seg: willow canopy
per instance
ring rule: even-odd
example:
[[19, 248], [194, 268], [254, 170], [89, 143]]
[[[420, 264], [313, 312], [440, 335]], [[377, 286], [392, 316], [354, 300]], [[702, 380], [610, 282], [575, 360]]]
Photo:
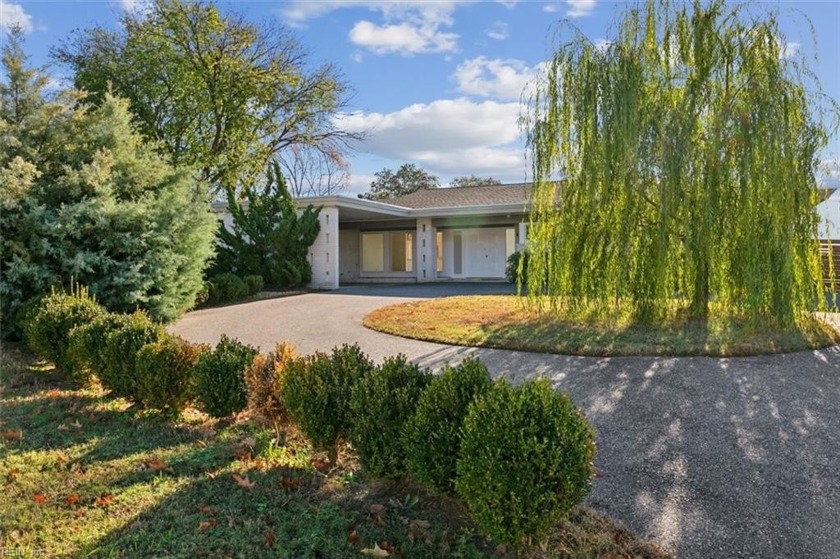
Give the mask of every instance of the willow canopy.
[[678, 307], [691, 317], [706, 319], [711, 310], [791, 324], [805, 311], [825, 303], [815, 207], [820, 197], [815, 177], [820, 153], [830, 137], [824, 119], [835, 110], [800, 57], [791, 58], [775, 12], [752, 15], [753, 6], [729, 6], [721, 0], [687, 4], [653, 0], [626, 10], [618, 20], [616, 40], [595, 45], [572, 28], [571, 39], [558, 48], [539, 83], [523, 118], [534, 168], [535, 181], [527, 279], [531, 303], [594, 308], [630, 307], [637, 320], [657, 320]]

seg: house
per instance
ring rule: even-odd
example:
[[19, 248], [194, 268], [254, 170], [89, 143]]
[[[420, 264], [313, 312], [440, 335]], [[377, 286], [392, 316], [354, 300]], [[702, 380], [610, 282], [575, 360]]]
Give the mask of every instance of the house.
[[347, 282], [428, 282], [458, 279], [504, 279], [507, 257], [526, 243], [531, 184], [500, 185], [430, 189], [383, 201], [373, 201], [339, 195], [304, 198], [297, 200], [299, 207], [322, 206], [320, 216], [321, 230], [310, 251], [313, 278], [310, 287], [322, 289], [334, 289]]

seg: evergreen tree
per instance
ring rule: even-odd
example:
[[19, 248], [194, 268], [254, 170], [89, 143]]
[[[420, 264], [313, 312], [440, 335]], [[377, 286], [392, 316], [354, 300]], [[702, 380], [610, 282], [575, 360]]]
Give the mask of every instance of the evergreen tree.
[[[262, 275], [267, 286], [278, 287], [295, 287], [305, 285], [311, 281], [311, 267], [307, 257], [309, 248], [314, 242], [320, 230], [318, 215], [321, 210], [310, 205], [298, 215], [296, 205], [288, 189], [279, 163], [275, 161], [267, 168], [265, 188], [251, 188], [245, 191], [245, 199], [228, 205], [233, 220], [231, 229], [220, 227], [218, 233], [218, 251], [215, 268], [219, 272], [233, 272], [240, 275], [257, 274]], [[229, 186], [228, 199], [235, 200], [233, 191]]]
[[43, 90], [48, 80], [42, 72], [27, 67], [19, 33], [12, 33], [2, 53], [5, 78], [0, 84], [0, 235], [0, 262], [0, 310], [5, 328], [23, 301], [48, 292], [51, 286], [65, 287], [71, 280], [88, 286], [100, 302], [112, 310], [131, 311], [140, 306], [157, 319], [172, 320], [191, 307], [202, 284], [202, 273], [211, 254], [215, 220], [210, 208], [206, 186], [193, 179], [191, 169], [172, 169], [133, 128], [127, 103], [108, 94], [98, 108], [84, 103], [80, 91], [64, 91], [48, 99]]

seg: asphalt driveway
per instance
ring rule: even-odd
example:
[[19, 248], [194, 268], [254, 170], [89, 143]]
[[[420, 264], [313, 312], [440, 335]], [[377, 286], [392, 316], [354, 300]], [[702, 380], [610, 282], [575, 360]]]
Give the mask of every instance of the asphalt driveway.
[[336, 344], [357, 342], [375, 359], [402, 352], [422, 365], [435, 368], [477, 354], [495, 375], [517, 380], [540, 375], [550, 378], [558, 389], [569, 391], [598, 430], [597, 477], [588, 503], [624, 523], [640, 535], [654, 540], [680, 558], [756, 557], [840, 558], [840, 349], [747, 358], [590, 358], [456, 347], [403, 339], [367, 330], [360, 323], [366, 312], [388, 304], [451, 294], [511, 292], [510, 285], [488, 284], [433, 284], [402, 286], [356, 286], [328, 293], [314, 293], [189, 313], [172, 329], [189, 340], [215, 343], [222, 332], [267, 350], [277, 341], [290, 341], [303, 353], [326, 351]]

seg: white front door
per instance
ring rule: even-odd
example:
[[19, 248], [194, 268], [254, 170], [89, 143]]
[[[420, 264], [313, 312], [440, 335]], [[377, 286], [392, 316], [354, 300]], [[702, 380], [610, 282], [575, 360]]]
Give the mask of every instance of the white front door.
[[476, 229], [467, 229], [463, 231], [463, 251], [464, 273], [467, 277], [486, 278], [503, 278], [505, 274], [506, 252], [506, 228], [478, 228]]

